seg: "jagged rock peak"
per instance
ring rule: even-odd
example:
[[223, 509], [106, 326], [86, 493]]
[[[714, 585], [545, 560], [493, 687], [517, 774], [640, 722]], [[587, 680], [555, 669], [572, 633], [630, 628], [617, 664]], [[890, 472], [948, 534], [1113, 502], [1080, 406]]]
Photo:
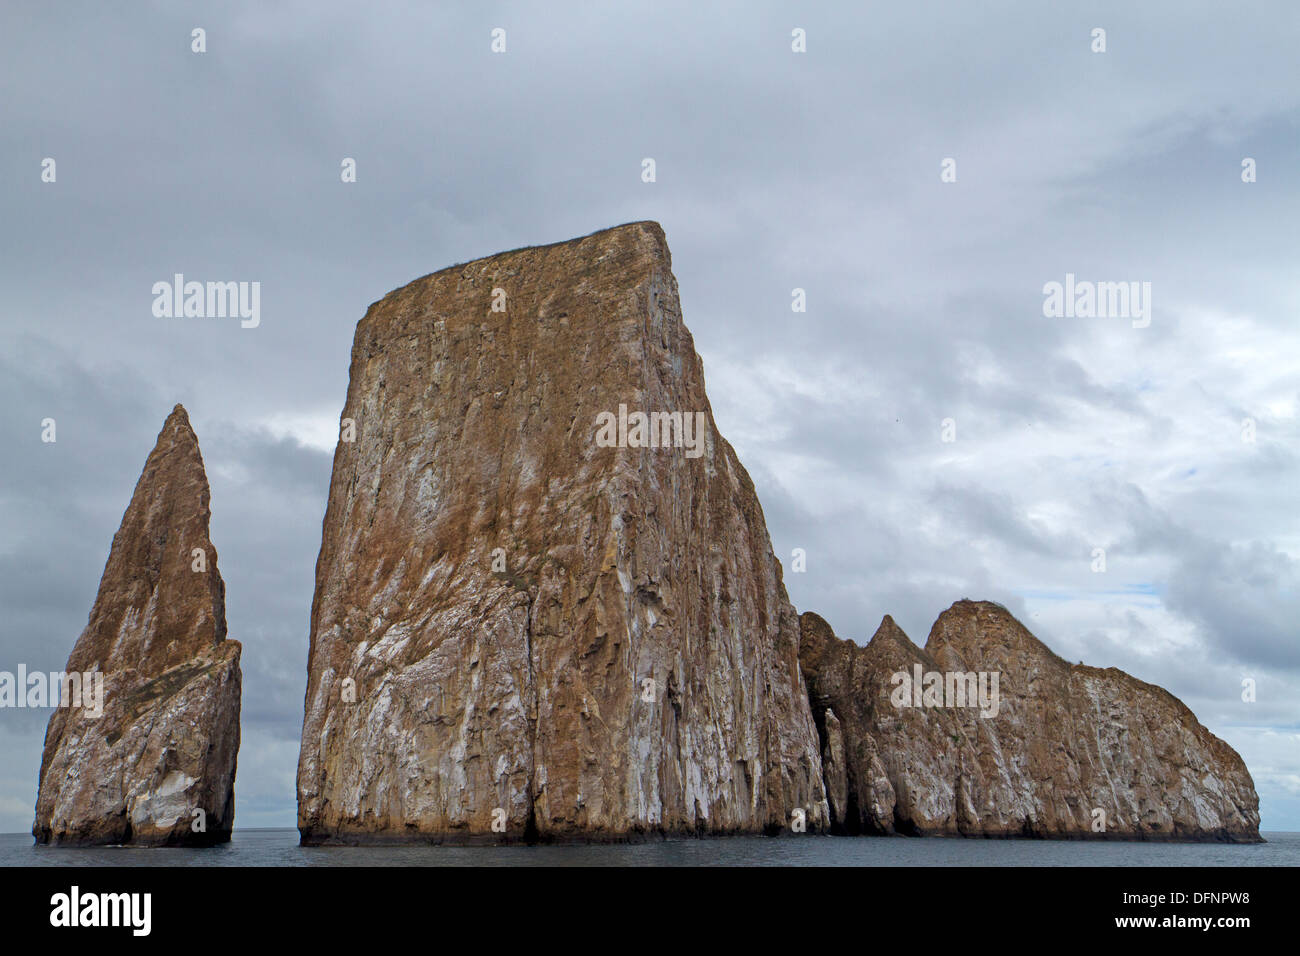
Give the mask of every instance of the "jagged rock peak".
[[886, 614], [869, 642], [868, 646], [880, 642], [885, 642], [904, 645], [916, 651], [916, 646], [890, 615]]
[[240, 644], [226, 638], [224, 587], [209, 534], [210, 494], [199, 446], [184, 408], [178, 403], [167, 418], [146, 463], [113, 542], [87, 626], [75, 644], [64, 671], [81, 681], [82, 697], [54, 710], [47, 729], [33, 833], [39, 842], [72, 843], [205, 844], [228, 839], [233, 819], [233, 785], [239, 737]]
[[993, 653], [996, 648], [1042, 658], [1059, 667], [1069, 667], [1068, 662], [1061, 658], [1031, 632], [1003, 605], [990, 601], [975, 601], [964, 599], [956, 602], [940, 614], [932, 627], [924, 649], [933, 656], [943, 649], [958, 655], [968, 654], [976, 656]]

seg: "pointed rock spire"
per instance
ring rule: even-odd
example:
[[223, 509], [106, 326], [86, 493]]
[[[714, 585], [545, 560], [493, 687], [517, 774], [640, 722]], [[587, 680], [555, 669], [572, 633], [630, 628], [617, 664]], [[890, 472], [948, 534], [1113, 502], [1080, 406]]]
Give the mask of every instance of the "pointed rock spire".
[[233, 820], [233, 785], [238, 746], [241, 684], [239, 643], [226, 638], [224, 587], [209, 534], [209, 489], [198, 444], [184, 408], [177, 404], [160, 431], [114, 539], [89, 621], [68, 658], [62, 704], [53, 713], [47, 729], [33, 833], [38, 842], [71, 844], [202, 845], [228, 840]]

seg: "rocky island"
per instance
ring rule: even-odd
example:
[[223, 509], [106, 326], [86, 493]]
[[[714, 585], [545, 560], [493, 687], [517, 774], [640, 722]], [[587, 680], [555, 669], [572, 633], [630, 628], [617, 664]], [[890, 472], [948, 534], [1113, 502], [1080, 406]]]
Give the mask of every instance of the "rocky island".
[[233, 788], [240, 735], [240, 643], [226, 638], [224, 587], [209, 534], [209, 489], [198, 443], [183, 407], [177, 405], [166, 421], [146, 464], [112, 545], [89, 621], [67, 660], [66, 673], [77, 677], [84, 701], [65, 692], [47, 727], [33, 831], [37, 843], [71, 845], [208, 845], [229, 840], [234, 816]]
[[[799, 623], [787, 596], [751, 480], [713, 423], [699, 360], [682, 319], [665, 236], [655, 223], [635, 223], [569, 242], [497, 255], [433, 273], [374, 303], [357, 328], [342, 434], [334, 464], [312, 611], [309, 677], [298, 781], [299, 825], [303, 841], [625, 839], [648, 833], [716, 834], [778, 832], [800, 814], [812, 828], [828, 825], [817, 736], [798, 664]], [[597, 442], [598, 423], [624, 406], [643, 418], [613, 441]], [[682, 433], [697, 414], [705, 426], [694, 456]]]
[[[887, 615], [866, 647], [836, 637], [828, 624], [813, 612], [801, 615], [801, 663], [821, 738], [834, 833], [1259, 842], [1258, 798], [1244, 762], [1234, 750], [1203, 727], [1188, 708], [1169, 693], [1120, 671], [1070, 664], [1058, 657], [999, 604], [962, 600], [939, 616], [923, 649], [915, 646]], [[932, 703], [911, 676], [938, 675], [945, 686], [965, 687], [957, 702], [940, 697], [936, 679]], [[997, 691], [993, 707], [986, 708], [975, 689], [992, 685]], [[982, 674], [997, 678], [981, 685]]]
[[357, 328], [317, 567], [298, 781], [299, 829], [303, 843], [585, 841], [641, 839], [650, 836], [810, 832], [1258, 840], [1257, 797], [1242, 760], [1169, 694], [1117, 671], [1067, 665], [997, 605], [959, 601], [936, 624], [925, 649], [915, 647], [888, 617], [868, 647], [839, 640], [816, 614], [797, 615], [787, 596], [753, 484], [712, 418], [700, 362], [682, 317], [666, 239], [657, 223], [639, 221], [566, 242], [489, 256], [420, 278], [373, 303]]

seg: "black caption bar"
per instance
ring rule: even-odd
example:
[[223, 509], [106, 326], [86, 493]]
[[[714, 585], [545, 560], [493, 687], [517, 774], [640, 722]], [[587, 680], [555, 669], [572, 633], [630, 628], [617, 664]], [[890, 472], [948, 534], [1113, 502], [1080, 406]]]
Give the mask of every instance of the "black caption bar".
[[0, 870], [5, 886], [2, 908], [7, 937], [83, 943], [114, 940], [127, 946], [209, 939], [292, 938], [295, 943], [373, 942], [392, 932], [414, 933], [434, 946], [458, 929], [507, 934], [535, 931], [562, 941], [567, 933], [584, 936], [601, 928], [635, 939], [670, 926], [675, 939], [735, 941], [781, 924], [814, 936], [833, 922], [904, 920], [925, 916], [926, 939], [968, 939], [991, 928], [1055, 932], [1062, 938], [1211, 939], [1227, 943], [1286, 926], [1281, 910], [1294, 870], [1199, 868], [1139, 869], [1095, 868], [643, 868], [552, 867], [384, 868], [105, 868], [69, 867]]

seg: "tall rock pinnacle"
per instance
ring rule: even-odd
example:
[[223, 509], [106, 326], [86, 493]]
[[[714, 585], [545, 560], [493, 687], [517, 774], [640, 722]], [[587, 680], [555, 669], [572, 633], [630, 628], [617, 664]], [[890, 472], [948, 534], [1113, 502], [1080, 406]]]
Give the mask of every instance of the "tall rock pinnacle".
[[844, 832], [1259, 842], [1258, 797], [1241, 756], [1200, 724], [1190, 710], [1168, 692], [1118, 671], [1070, 664], [1054, 654], [999, 604], [961, 600], [943, 613], [933, 627], [924, 650], [915, 646], [887, 616], [866, 648], [837, 638], [825, 621], [811, 612], [801, 615], [803, 669], [826, 755], [828, 787], [835, 830]]
[[356, 329], [349, 387], [318, 559], [298, 788], [299, 826], [304, 842], [409, 840], [628, 839], [643, 834], [772, 832], [798, 821], [812, 831], [828, 821], [818, 742], [798, 665], [799, 629], [750, 479], [713, 423], [699, 359], [682, 319], [666, 241], [658, 224], [640, 221], [562, 243], [496, 255], [426, 275], [372, 305]]
[[33, 833], [39, 843], [80, 844], [200, 845], [228, 841], [234, 817], [233, 787], [238, 747], [241, 686], [240, 643], [226, 639], [224, 588], [209, 535], [209, 489], [198, 444], [184, 409], [178, 404], [164, 423], [113, 542], [89, 621], [68, 658], [62, 704], [54, 710], [47, 729]]

